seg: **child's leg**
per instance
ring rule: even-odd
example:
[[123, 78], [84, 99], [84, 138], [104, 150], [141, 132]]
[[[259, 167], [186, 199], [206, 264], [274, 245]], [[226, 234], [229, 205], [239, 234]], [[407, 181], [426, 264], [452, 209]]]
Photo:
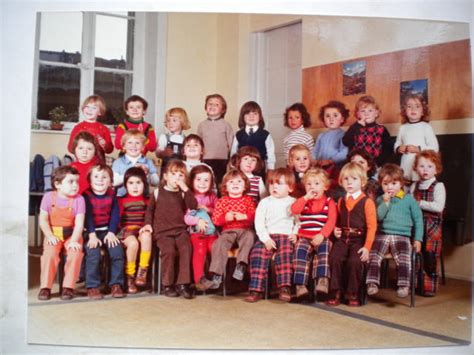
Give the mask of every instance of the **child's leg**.
[[40, 284], [40, 288], [46, 288], [51, 289], [56, 275], [57, 269], [59, 262], [59, 255], [63, 247], [63, 242], [58, 240], [58, 243], [55, 245], [49, 245], [45, 242], [43, 248], [43, 253], [41, 257], [41, 269]]
[[249, 291], [253, 291], [262, 293], [264, 290], [264, 282], [268, 276], [268, 268], [269, 264], [273, 251], [268, 251], [265, 246], [261, 241], [258, 241], [253, 248], [250, 255], [250, 273], [251, 277], [249, 287]]
[[125, 257], [123, 248], [121, 243], [113, 247], [109, 247], [106, 242], [105, 244], [108, 250], [110, 261], [110, 266], [111, 270], [110, 272], [111, 278], [110, 276], [109, 286], [115, 285], [119, 285], [123, 288], [124, 282], [124, 273]]
[[331, 272], [330, 285], [330, 290], [334, 292], [338, 291], [343, 289], [343, 264], [346, 259], [346, 256], [348, 252], [348, 246], [343, 239], [335, 239], [331, 251], [329, 255], [329, 264]]
[[176, 282], [177, 285], [185, 285], [190, 284], [191, 280], [191, 265], [192, 249], [192, 245], [190, 241], [189, 234], [185, 229], [176, 236], [176, 246], [178, 250], [179, 256], [179, 267], [178, 274]]
[[244, 263], [248, 265], [249, 261], [249, 255], [252, 248], [255, 242], [255, 232], [251, 229], [244, 229], [239, 232], [237, 236], [237, 240], [239, 251], [236, 260], [237, 264], [240, 263]]
[[380, 286], [380, 267], [384, 256], [388, 251], [390, 245], [388, 235], [377, 235], [374, 242], [369, 255], [369, 263], [366, 282], [368, 284], [372, 283]]
[[193, 247], [192, 260], [194, 282], [197, 283], [204, 274], [204, 268], [208, 245], [206, 237], [201, 234], [191, 234], [191, 242]]
[[100, 245], [94, 248], [90, 248], [86, 242], [85, 247], [86, 259], [86, 288], [90, 289], [91, 288], [99, 288], [101, 284], [100, 269], [101, 249]]
[[362, 241], [354, 238], [356, 240], [350, 239], [348, 245], [348, 255], [346, 268], [346, 272], [348, 276], [348, 282], [346, 290], [346, 293], [356, 295], [358, 295], [362, 278], [363, 270], [363, 264], [360, 259], [360, 255], [358, 252], [359, 249], [363, 247]]
[[317, 264], [313, 268], [313, 278], [322, 278], [324, 277], [329, 278], [330, 274], [329, 262], [330, 244], [328, 238], [325, 238], [317, 248], [316, 251], [317, 254], [315, 259]]
[[399, 287], [410, 287], [411, 263], [411, 252], [412, 248], [410, 238], [402, 236], [392, 235], [391, 238], [391, 252], [396, 263], [398, 272], [397, 285]]
[[237, 232], [234, 230], [227, 230], [222, 232], [220, 236], [214, 243], [212, 249], [212, 253], [211, 264], [209, 270], [211, 272], [218, 275], [223, 275], [227, 262], [228, 256], [228, 252], [231, 248], [235, 241], [237, 237]]
[[174, 285], [174, 277], [175, 279], [174, 267], [175, 259], [177, 251], [174, 237], [165, 235], [158, 235], [157, 244], [160, 250], [161, 254], [162, 282], [164, 287], [168, 287]]
[[425, 232], [425, 242], [423, 246], [423, 261], [424, 265], [423, 276], [423, 293], [429, 295], [433, 295], [436, 293], [438, 286], [440, 258], [442, 249], [442, 227], [441, 223], [437, 223], [429, 219], [424, 222], [430, 226], [429, 232]]
[[144, 232], [139, 235], [138, 239], [140, 243], [140, 252], [139, 267], [142, 268], [148, 268], [151, 255], [152, 243], [152, 238], [150, 233], [148, 232]]
[[272, 238], [276, 241], [277, 248], [275, 260], [276, 284], [278, 288], [291, 286], [292, 266], [292, 260], [294, 251], [293, 244], [288, 239], [288, 235], [272, 235]]
[[295, 252], [293, 261], [294, 273], [293, 280], [295, 285], [306, 285], [308, 280], [309, 270], [310, 264], [309, 266], [310, 259], [313, 254], [313, 248], [310, 243], [309, 239], [303, 238], [298, 238], [295, 247]]
[[68, 238], [64, 244], [65, 253], [66, 257], [66, 261], [64, 269], [64, 274], [63, 287], [66, 288], [74, 289], [76, 281], [78, 280], [81, 268], [81, 263], [83, 258], [82, 243], [82, 239], [79, 239], [78, 242], [81, 246], [81, 250], [77, 250], [67, 249], [71, 241], [71, 238]]
[[134, 277], [136, 270], [136, 261], [139, 245], [139, 243], [134, 235], [130, 234], [123, 240], [123, 242], [126, 252], [126, 263], [125, 272], [127, 276]]

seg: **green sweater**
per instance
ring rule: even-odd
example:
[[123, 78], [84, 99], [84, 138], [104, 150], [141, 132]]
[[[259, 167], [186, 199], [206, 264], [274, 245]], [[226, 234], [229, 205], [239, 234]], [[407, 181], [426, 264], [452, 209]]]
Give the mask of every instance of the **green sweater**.
[[402, 197], [392, 197], [389, 203], [385, 203], [382, 196], [377, 197], [377, 214], [379, 233], [382, 234], [390, 234], [409, 237], [414, 236], [414, 240], [422, 242], [423, 240], [423, 219], [422, 212], [417, 203], [411, 195], [402, 194]]

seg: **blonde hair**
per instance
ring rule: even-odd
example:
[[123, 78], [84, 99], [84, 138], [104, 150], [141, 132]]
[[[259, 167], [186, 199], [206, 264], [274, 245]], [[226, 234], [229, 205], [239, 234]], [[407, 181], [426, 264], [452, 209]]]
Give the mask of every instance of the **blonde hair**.
[[101, 96], [97, 95], [91, 95], [86, 98], [81, 106], [81, 111], [83, 111], [86, 106], [90, 103], [92, 103], [98, 106], [99, 107], [100, 115], [101, 116], [105, 114], [106, 110], [106, 105], [105, 101]]
[[179, 117], [181, 125], [182, 130], [187, 130], [191, 128], [191, 126], [186, 112], [183, 108], [177, 107], [175, 107], [168, 110], [165, 115], [164, 125], [167, 127], [167, 121], [170, 116], [175, 115]]
[[303, 176], [302, 181], [305, 186], [306, 184], [310, 178], [317, 178], [321, 180], [327, 189], [330, 185], [330, 179], [328, 173], [324, 170], [320, 168], [310, 168]]
[[121, 138], [121, 146], [123, 150], [123, 148], [127, 140], [133, 137], [137, 138], [141, 140], [143, 145], [145, 145], [146, 139], [147, 139], [145, 135], [139, 131], [135, 129], [133, 129], [125, 132]]
[[367, 175], [360, 165], [354, 162], [349, 162], [343, 166], [340, 172], [338, 181], [340, 186], [342, 186], [342, 182], [345, 177], [348, 176], [354, 176], [358, 177], [361, 181], [361, 183], [362, 187], [366, 185], [367, 181]]
[[161, 182], [160, 181], [161, 186], [165, 186], [166, 185], [166, 181], [165, 174], [166, 174], [170, 172], [180, 172], [184, 174], [185, 178], [185, 182], [187, 183], [187, 178], [188, 178], [186, 165], [183, 161], [176, 159], [171, 159], [166, 165]]
[[293, 146], [292, 146], [288, 154], [288, 165], [291, 166], [292, 166], [292, 160], [296, 154], [298, 152], [303, 151], [307, 152], [309, 158], [311, 159], [311, 153], [308, 147], [302, 144], [297, 144]]

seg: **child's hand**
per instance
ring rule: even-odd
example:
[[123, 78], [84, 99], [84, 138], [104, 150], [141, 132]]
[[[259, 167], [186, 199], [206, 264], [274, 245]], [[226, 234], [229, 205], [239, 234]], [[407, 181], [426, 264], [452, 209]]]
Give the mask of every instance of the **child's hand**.
[[107, 245], [110, 248], [114, 247], [120, 244], [120, 240], [116, 237], [114, 233], [110, 232], [109, 231], [104, 239], [104, 241]]
[[406, 148], [406, 152], [411, 153], [418, 153], [420, 150], [418, 146], [412, 145], [407, 145]]
[[102, 136], [98, 135], [96, 137], [98, 143], [102, 148], [105, 147], [106, 143], [105, 139]]
[[290, 235], [288, 238], [289, 241], [294, 244], [294, 242], [295, 244], [298, 238], [297, 235]]
[[357, 119], [357, 123], [361, 124], [359, 125], [365, 126], [366, 124], [365, 120], [362, 118], [358, 117]]
[[183, 191], [183, 192], [187, 192], [189, 189], [185, 182], [181, 180], [178, 180], [176, 183], [177, 187]]
[[384, 193], [383, 196], [383, 200], [385, 203], [389, 203], [391, 199], [392, 195], [391, 197], [391, 194], [387, 193]]
[[369, 252], [367, 248], [363, 247], [359, 249], [357, 253], [360, 254], [360, 260], [363, 262], [367, 262], [369, 258]]
[[318, 247], [323, 241], [324, 240], [324, 236], [320, 233], [318, 233], [311, 241], [310, 243], [315, 247]]
[[326, 167], [333, 164], [333, 161], [329, 159], [324, 159], [326, 160], [319, 160], [317, 165], [322, 168]]
[[198, 223], [197, 224], [197, 228], [199, 232], [204, 233], [205, 233], [207, 226], [208, 228], [208, 223], [203, 219], [199, 219]]
[[269, 251], [271, 251], [273, 249], [277, 249], [276, 242], [272, 239], [270, 237], [270, 239], [264, 242], [265, 248]]
[[314, 191], [309, 191], [304, 195], [304, 199], [307, 200], [307, 201], [312, 199], [315, 198], [316, 194]]
[[93, 249], [101, 246], [102, 244], [102, 243], [97, 237], [94, 232], [89, 235], [89, 240], [87, 244], [87, 247], [91, 249]]
[[173, 149], [171, 147], [167, 146], [163, 152], [163, 156], [167, 157], [171, 157], [173, 154]]
[[421, 251], [421, 249], [422, 245], [420, 241], [414, 241], [413, 246], [415, 250], [416, 253], [420, 253]]
[[152, 234], [153, 230], [151, 226], [152, 225], [146, 224], [148, 225], [144, 225], [139, 231], [139, 234], [147, 232]]
[[333, 232], [334, 236], [338, 239], [341, 238], [342, 234], [342, 229], [338, 227], [335, 227], [334, 231]]
[[48, 245], [52, 245], [52, 246], [56, 245], [59, 241], [54, 235], [49, 235], [51, 236], [46, 236], [45, 238], [47, 246]]
[[234, 221], [235, 217], [235, 213], [233, 212], [227, 212], [225, 216], [225, 220], [228, 222]]
[[137, 163], [136, 162], [135, 167], [138, 167], [142, 169], [145, 173], [146, 174], [148, 174], [149, 169], [148, 168], [145, 164]]
[[239, 221], [247, 220], [247, 214], [244, 214], [239, 212], [235, 212], [234, 215], [236, 220]]
[[399, 150], [397, 151], [401, 154], [405, 154], [407, 152], [406, 150], [407, 146], [405, 145], [400, 145], [397, 150]]
[[77, 241], [71, 241], [68, 246], [67, 248], [68, 250], [81, 251], [82, 249], [81, 243], [80, 245]]

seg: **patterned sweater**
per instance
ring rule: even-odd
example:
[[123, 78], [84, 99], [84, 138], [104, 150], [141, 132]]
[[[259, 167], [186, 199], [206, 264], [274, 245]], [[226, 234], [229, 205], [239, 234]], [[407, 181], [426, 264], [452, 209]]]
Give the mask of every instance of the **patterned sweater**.
[[117, 233], [119, 225], [119, 210], [118, 203], [113, 190], [109, 189], [104, 195], [96, 195], [90, 188], [83, 193], [86, 205], [86, 212], [85, 227], [88, 233], [93, 233], [99, 230], [104, 231], [109, 231], [115, 234]]
[[300, 227], [298, 231], [298, 236], [311, 239], [316, 235], [320, 233], [327, 239], [333, 231], [337, 220], [337, 210], [334, 201], [324, 195], [317, 199], [306, 200], [303, 196], [300, 198], [292, 205], [291, 210], [294, 215], [299, 215], [300, 223]]
[[118, 198], [119, 207], [120, 215], [120, 227], [123, 228], [136, 229], [141, 228], [144, 224], [145, 215], [147, 206], [147, 202], [144, 196], [131, 196], [127, 194], [124, 197]]
[[[255, 203], [251, 197], [247, 195], [242, 196], [237, 198], [233, 198], [229, 196], [224, 196], [217, 201], [212, 218], [213, 223], [217, 226], [221, 226], [222, 230], [233, 229], [248, 229], [253, 227], [255, 215], [256, 207]], [[247, 219], [240, 221], [234, 220], [229, 222], [224, 219], [227, 212], [239, 212], [247, 215]]]
[[150, 152], [154, 152], [157, 147], [157, 142], [155, 132], [152, 125], [142, 120], [141, 122], [132, 122], [127, 119], [125, 119], [123, 123], [120, 123], [117, 127], [115, 132], [116, 136], [115, 137], [114, 144], [116, 149], [121, 150], [122, 148], [121, 143], [121, 139], [124, 133], [128, 130], [136, 129], [142, 133], [146, 136], [146, 140], [144, 149], [143, 154], [145, 154], [149, 151]]

